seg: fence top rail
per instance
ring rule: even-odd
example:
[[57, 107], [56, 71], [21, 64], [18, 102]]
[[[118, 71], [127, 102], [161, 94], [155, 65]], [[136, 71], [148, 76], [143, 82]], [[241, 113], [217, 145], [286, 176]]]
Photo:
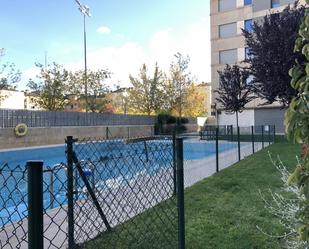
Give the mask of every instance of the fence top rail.
[[[148, 115], [109, 113], [110, 112], [102, 113], [97, 113], [91, 112], [87, 113], [79, 112], [52, 111], [32, 110], [24, 110], [4, 109], [0, 109], [0, 128], [8, 128], [15, 127], [17, 124], [24, 123], [29, 127], [46, 127], [69, 126], [91, 126], [114, 125], [154, 125], [157, 121], [157, 116], [153, 115]], [[188, 124], [196, 124], [196, 118], [188, 118], [189, 122]]]

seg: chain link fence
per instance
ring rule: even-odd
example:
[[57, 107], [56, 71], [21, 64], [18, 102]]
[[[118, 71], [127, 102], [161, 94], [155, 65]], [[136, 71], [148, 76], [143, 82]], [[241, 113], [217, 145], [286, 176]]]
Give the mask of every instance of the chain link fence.
[[[80, 244], [87, 248], [93, 248], [93, 244], [99, 244], [104, 248], [177, 248], [177, 211], [176, 198], [174, 194], [173, 145], [172, 140], [157, 140], [153, 138], [110, 140], [104, 141], [97, 139], [83, 139], [74, 144], [72, 157], [74, 164], [74, 212], [73, 216], [74, 224], [74, 244]], [[94, 242], [86, 243], [98, 237]]]
[[[0, 248], [28, 248], [29, 241], [28, 237], [29, 199], [29, 170], [26, 164], [12, 167], [8, 164], [0, 165], [0, 242]], [[66, 185], [64, 181], [66, 174], [66, 165], [62, 163], [51, 167], [47, 167], [43, 170], [42, 185], [43, 208], [44, 218], [43, 231], [45, 248], [63, 248], [67, 241], [67, 223], [66, 214], [67, 212]], [[35, 188], [37, 183], [34, 182]]]
[[[42, 167], [42, 177], [35, 180], [31, 177], [33, 168], [30, 163], [16, 166], [2, 163], [0, 170], [0, 248], [41, 248], [36, 246], [42, 244], [42, 248], [52, 249], [65, 248], [113, 248], [120, 249], [124, 248], [157, 249], [184, 248], [184, 229], [183, 186], [188, 187], [256, 152], [275, 142], [275, 126], [237, 127], [223, 126], [221, 127], [207, 127], [199, 133], [181, 134], [170, 136], [157, 136], [138, 138], [127, 137], [120, 139], [92, 138], [76, 139], [67, 136], [66, 145], [66, 157], [59, 163], [50, 167], [46, 166]], [[54, 156], [59, 149], [50, 149], [50, 155]], [[38, 190], [41, 182], [41, 200]]]
[[269, 125], [262, 126], [239, 127], [227, 126], [206, 126], [203, 130], [198, 133], [186, 134], [180, 134], [178, 135], [184, 137], [184, 167], [185, 187], [188, 187], [221, 170], [234, 164], [250, 155], [254, 154], [258, 151], [267, 147], [275, 142], [275, 126]]
[[67, 157], [66, 163], [60, 163], [50, 167], [41, 165], [41, 174], [38, 170], [37, 162], [29, 162], [25, 165], [13, 167], [7, 163], [0, 167], [0, 248], [58, 248], [133, 248], [167, 248], [184, 248], [184, 242], [180, 245], [179, 231], [184, 231], [184, 227], [183, 208], [179, 199], [183, 198], [180, 177], [176, 168], [176, 154], [182, 153], [175, 150], [175, 142], [170, 138], [157, 137], [113, 139], [108, 140], [90, 138], [78, 140], [68, 136], [66, 149]]
[[26, 193], [27, 185], [27, 171], [25, 167], [18, 165], [12, 168], [7, 164], [3, 164], [5, 165], [0, 166], [0, 248], [7, 248], [11, 249], [20, 248], [26, 248], [28, 242], [27, 233], [27, 191]]

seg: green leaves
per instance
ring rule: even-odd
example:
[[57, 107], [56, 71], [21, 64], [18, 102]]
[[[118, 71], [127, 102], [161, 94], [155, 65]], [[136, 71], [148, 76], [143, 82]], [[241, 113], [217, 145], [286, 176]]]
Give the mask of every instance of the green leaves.
[[290, 185], [298, 182], [300, 176], [301, 170], [301, 166], [299, 165], [297, 165], [296, 168], [293, 173], [289, 176], [287, 184], [288, 183]]
[[[293, 98], [285, 115], [285, 120], [286, 132], [289, 140], [291, 140], [299, 144], [309, 144], [309, 19], [308, 12], [306, 9], [307, 16], [304, 17], [299, 29], [299, 36], [296, 40], [294, 50], [299, 51], [305, 56], [303, 60], [296, 60], [296, 64], [293, 68], [289, 70], [289, 74], [292, 78], [291, 85], [298, 92], [297, 96]], [[309, 242], [309, 157], [307, 151], [305, 152], [303, 160], [298, 164], [293, 172], [288, 179], [288, 184], [290, 185], [295, 184], [299, 189], [303, 197], [303, 198], [300, 204], [300, 209], [297, 216], [300, 225], [298, 231], [299, 237], [301, 240]], [[309, 0], [306, 0], [308, 4]]]
[[[307, 44], [303, 46], [302, 53], [305, 55], [307, 60], [309, 60], [309, 44]], [[308, 34], [308, 38], [309, 40], [309, 36]]]

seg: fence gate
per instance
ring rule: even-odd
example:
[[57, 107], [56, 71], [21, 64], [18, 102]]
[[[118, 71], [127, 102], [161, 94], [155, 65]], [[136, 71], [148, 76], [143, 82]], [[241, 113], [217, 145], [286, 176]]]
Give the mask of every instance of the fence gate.
[[[144, 138], [113, 140], [85, 139], [76, 141], [71, 137], [67, 137], [68, 179], [68, 226], [69, 248], [81, 247], [88, 248], [112, 248], [157, 249], [184, 248], [184, 238], [183, 201], [183, 183], [181, 179], [181, 169], [176, 171], [175, 159], [182, 155], [175, 156], [173, 139]], [[175, 192], [176, 179], [180, 179], [179, 183]], [[176, 178], [176, 172], [180, 173]]]

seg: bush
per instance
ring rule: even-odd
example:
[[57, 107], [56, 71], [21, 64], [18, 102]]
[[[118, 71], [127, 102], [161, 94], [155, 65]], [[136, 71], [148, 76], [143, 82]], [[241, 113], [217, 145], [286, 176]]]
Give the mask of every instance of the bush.
[[175, 124], [177, 120], [177, 118], [171, 115], [169, 115], [167, 119], [167, 124]]
[[180, 119], [180, 123], [182, 124], [186, 124], [190, 122], [189, 121], [188, 118], [182, 117]]
[[162, 113], [164, 114], [159, 114], [158, 117], [158, 124], [175, 124], [176, 122], [176, 117], [173, 116], [168, 114]]
[[176, 131], [177, 133], [181, 133], [186, 132], [187, 128], [183, 125], [180, 125], [176, 126]]
[[162, 113], [158, 115], [158, 120], [156, 125], [155, 126], [156, 131], [157, 133], [155, 134], [171, 134], [174, 129], [175, 129], [177, 133], [182, 133], [186, 131], [187, 130], [185, 126], [183, 125], [188, 123], [190, 123], [189, 122], [188, 118], [183, 117], [179, 118], [176, 117], [166, 113]]

